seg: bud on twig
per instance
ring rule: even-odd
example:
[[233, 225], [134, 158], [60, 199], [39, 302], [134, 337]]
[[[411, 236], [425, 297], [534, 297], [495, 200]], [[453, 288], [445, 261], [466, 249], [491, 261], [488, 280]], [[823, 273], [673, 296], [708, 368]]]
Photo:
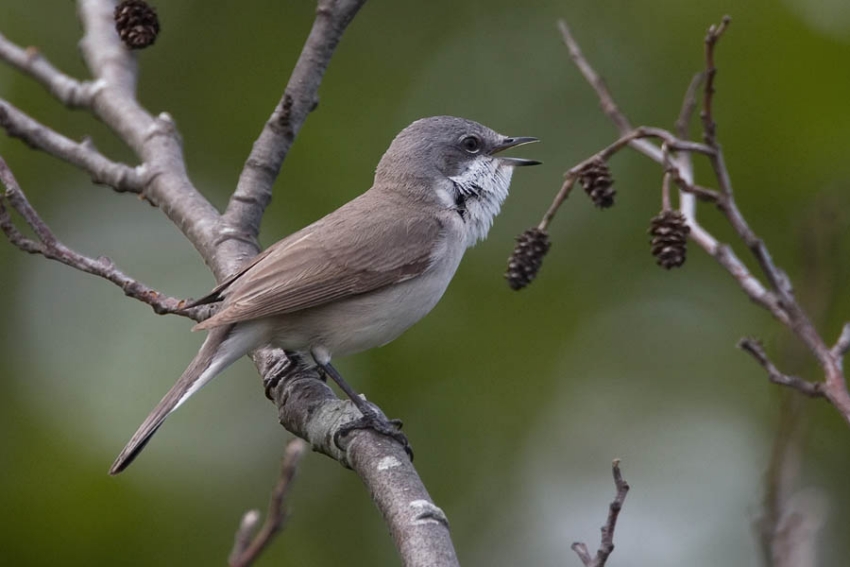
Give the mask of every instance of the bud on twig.
[[519, 290], [530, 284], [536, 276], [542, 264], [543, 258], [548, 251], [551, 245], [546, 231], [535, 227], [525, 231], [516, 238], [517, 243], [508, 263], [508, 268], [505, 276], [510, 287], [515, 290]]
[[605, 161], [601, 158], [597, 157], [586, 165], [578, 172], [579, 180], [585, 191], [590, 197], [595, 205], [600, 208], [608, 208], [613, 206], [616, 192], [613, 188], [613, 180], [609, 169]]
[[684, 217], [679, 211], [669, 210], [664, 210], [651, 220], [651, 226], [648, 232], [652, 236], [651, 243], [652, 254], [656, 257], [658, 265], [668, 269], [679, 267], [685, 262], [686, 254], [687, 239], [690, 229]]
[[160, 28], [157, 16], [154, 8], [142, 0], [124, 0], [115, 8], [114, 17], [117, 32], [122, 41], [131, 49], [142, 49], [154, 43]]

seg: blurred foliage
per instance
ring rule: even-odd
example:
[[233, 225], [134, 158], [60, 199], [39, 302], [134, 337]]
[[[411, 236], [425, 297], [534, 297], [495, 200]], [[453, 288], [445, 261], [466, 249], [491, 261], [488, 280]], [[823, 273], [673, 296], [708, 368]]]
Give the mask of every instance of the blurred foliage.
[[[520, 293], [511, 292], [501, 277], [515, 234], [536, 223], [560, 184], [561, 172], [616, 136], [561, 45], [554, 21], [563, 16], [633, 122], [671, 127], [690, 77], [701, 68], [703, 31], [728, 11], [734, 22], [718, 48], [716, 117], [741, 208], [797, 284], [830, 341], [850, 314], [848, 150], [850, 73], [850, 4], [823, 0], [673, 2], [669, 0], [530, 2], [436, 0], [429, 2], [369, 2], [347, 32], [321, 90], [321, 100], [286, 161], [261, 233], [266, 245], [317, 218], [369, 187], [375, 164], [395, 133], [417, 117], [450, 113], [478, 120], [504, 133], [542, 138], [523, 153], [546, 164], [516, 174], [512, 194], [488, 241], [471, 250], [435, 312], [390, 346], [340, 361], [341, 371], [391, 416], [404, 418], [423, 479], [450, 519], [464, 565], [572, 565], [571, 540], [595, 542], [611, 495], [610, 460], [618, 456], [631, 486], [610, 565], [748, 565], [760, 561], [750, 525], [757, 513], [782, 395], [734, 344], [742, 334], [759, 334], [785, 368], [819, 379], [811, 359], [709, 259], [695, 249], [683, 270], [659, 271], [649, 254], [645, 227], [660, 207], [660, 170], [637, 155], [623, 154], [612, 161], [619, 203], [601, 214], [577, 191], [552, 226], [553, 246], [537, 282]], [[286, 438], [250, 364], [241, 362], [169, 420], [139, 462], [117, 479], [105, 475], [114, 455], [187, 363], [201, 339], [180, 319], [157, 317], [110, 285], [0, 244], [0, 550], [9, 565], [222, 565], [243, 511], [266, 504]], [[218, 207], [225, 203], [253, 140], [278, 99], [312, 21], [312, 2], [159, 2], [162, 36], [141, 58], [140, 100], [153, 112], [169, 111], [182, 131], [191, 178]], [[91, 255], [108, 255], [128, 272], [174, 296], [199, 296], [214, 283], [195, 253], [157, 209], [95, 185], [73, 168], [0, 136], [0, 151], [43, 216], [65, 242]], [[354, 475], [321, 456], [306, 458], [293, 493], [291, 523], [259, 565], [392, 565], [398, 562], [380, 517]], [[825, 402], [805, 403], [804, 462], [797, 485], [821, 490], [829, 513], [819, 543], [822, 566], [848, 565], [850, 430]], [[61, 70], [86, 76], [74, 47], [79, 35], [72, 2], [5, 0], [0, 5], [0, 28], [13, 42], [38, 46]], [[133, 156], [85, 113], [66, 111], [32, 81], [0, 65], [0, 95], [67, 136], [91, 136], [104, 153], [129, 162]], [[704, 224], [726, 240], [732, 236], [714, 211], [703, 210]]]

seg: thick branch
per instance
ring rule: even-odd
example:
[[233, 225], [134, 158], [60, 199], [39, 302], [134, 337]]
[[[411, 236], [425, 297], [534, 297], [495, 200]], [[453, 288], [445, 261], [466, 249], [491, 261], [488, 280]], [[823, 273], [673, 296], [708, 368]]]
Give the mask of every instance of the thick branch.
[[119, 192], [141, 193], [145, 183], [142, 167], [134, 169], [126, 165], [111, 161], [96, 150], [90, 142], [77, 143], [31, 118], [9, 103], [0, 98], [0, 127], [6, 130], [9, 136], [21, 139], [32, 148], [42, 150], [87, 172], [95, 183], [104, 184], [112, 187]]
[[188, 239], [219, 278], [235, 270], [235, 262], [228, 262], [216, 256], [216, 243], [218, 236], [219, 213], [195, 188], [189, 179], [185, 168], [180, 139], [171, 117], [164, 113], [155, 118], [135, 100], [136, 58], [121, 42], [114, 28], [113, 15], [114, 3], [107, 0], [78, 0], [78, 13], [85, 31], [80, 47], [87, 65], [101, 86], [92, 102], [92, 111], [123, 141], [130, 146], [147, 168], [150, 180], [144, 191], [146, 198], [159, 207]]
[[318, 105], [318, 89], [336, 48], [345, 30], [366, 0], [319, 0], [313, 25], [281, 99], [253, 146], [241, 173], [237, 186], [224, 215], [225, 222], [234, 230], [251, 238], [258, 234], [262, 215], [272, 196], [272, 187], [295, 138], [303, 125], [308, 115]]
[[350, 401], [340, 401], [325, 382], [321, 381], [315, 369], [298, 363], [281, 364], [281, 351], [272, 348], [254, 354], [254, 359], [268, 383], [277, 384], [268, 389], [270, 396], [279, 409], [279, 421], [286, 429], [308, 441], [314, 450], [328, 455], [353, 469], [363, 481], [384, 518], [405, 567], [457, 566], [458, 562], [452, 543], [445, 515], [434, 503], [402, 446], [397, 442], [369, 430], [357, 430], [343, 437], [344, 452], [334, 443], [334, 437], [343, 425], [361, 416]]

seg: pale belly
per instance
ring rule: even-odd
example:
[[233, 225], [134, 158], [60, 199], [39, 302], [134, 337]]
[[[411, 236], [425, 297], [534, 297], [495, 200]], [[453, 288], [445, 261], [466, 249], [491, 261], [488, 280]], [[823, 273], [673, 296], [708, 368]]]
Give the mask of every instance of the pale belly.
[[433, 269], [411, 280], [372, 292], [356, 296], [337, 302], [282, 316], [274, 320], [267, 319], [254, 322], [268, 327], [269, 344], [288, 350], [309, 353], [318, 349], [333, 357], [345, 356], [380, 346], [392, 341], [430, 312], [442, 296], [452, 278], [460, 257], [451, 259], [438, 269]]

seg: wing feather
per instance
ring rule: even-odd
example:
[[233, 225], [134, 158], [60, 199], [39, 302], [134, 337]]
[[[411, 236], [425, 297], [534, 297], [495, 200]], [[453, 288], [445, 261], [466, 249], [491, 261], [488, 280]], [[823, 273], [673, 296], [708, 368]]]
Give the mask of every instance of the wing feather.
[[444, 236], [441, 222], [436, 218], [403, 210], [390, 219], [375, 220], [374, 210], [362, 211], [375, 200], [365, 198], [367, 193], [326, 217], [271, 246], [241, 271], [218, 286], [207, 298], [225, 297], [224, 304], [217, 314], [197, 325], [195, 329], [207, 329], [232, 323], [295, 312], [371, 291], [416, 277], [426, 271], [431, 264], [434, 252]]

